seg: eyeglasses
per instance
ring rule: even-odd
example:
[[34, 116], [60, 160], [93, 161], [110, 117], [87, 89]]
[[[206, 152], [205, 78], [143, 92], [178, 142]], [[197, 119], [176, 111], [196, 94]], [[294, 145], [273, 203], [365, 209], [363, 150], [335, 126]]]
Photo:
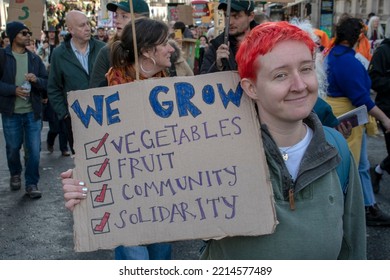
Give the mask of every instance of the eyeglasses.
[[32, 36], [32, 32], [28, 31], [22, 31], [18, 33], [22, 34], [22, 36], [28, 36], [26, 35]]

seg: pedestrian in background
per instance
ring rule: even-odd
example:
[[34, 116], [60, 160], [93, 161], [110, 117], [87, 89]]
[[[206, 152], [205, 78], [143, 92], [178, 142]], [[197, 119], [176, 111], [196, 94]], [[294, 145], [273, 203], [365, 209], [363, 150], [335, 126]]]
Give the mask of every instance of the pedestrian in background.
[[58, 135], [58, 142], [59, 148], [61, 155], [65, 157], [70, 156], [69, 148], [68, 147], [68, 143], [67, 130], [65, 122], [58, 119], [57, 114], [56, 114], [47, 98], [42, 100], [43, 104], [42, 120], [47, 121], [49, 125], [49, 129], [47, 133], [46, 142], [46, 148], [49, 153], [54, 153], [54, 148], [55, 140]]
[[209, 41], [206, 35], [200, 35], [199, 38], [199, 53], [198, 64], [198, 68], [201, 69], [203, 62], [205, 52], [208, 50], [209, 45]]
[[193, 39], [194, 39], [194, 36], [190, 29], [183, 23], [185, 22], [180, 21], [176, 21], [173, 25], [173, 30], [180, 30], [180, 31], [182, 35], [182, 39], [186, 38]]
[[168, 43], [173, 47], [174, 51], [171, 55], [170, 59], [171, 61], [171, 66], [168, 68], [170, 77], [179, 76], [193, 76], [194, 74], [192, 70], [185, 59], [184, 59], [182, 51], [178, 44], [175, 40], [169, 38]]
[[[362, 20], [355, 18], [346, 18], [337, 25], [336, 30], [335, 46], [330, 51], [326, 58], [325, 62], [327, 66], [328, 80], [329, 84], [327, 102], [331, 105], [335, 115], [339, 116], [349, 111], [362, 105], [365, 105], [369, 114], [382, 122], [386, 132], [390, 132], [390, 120], [385, 114], [370, 98], [371, 81], [366, 69], [360, 61], [355, 57], [356, 53], [353, 48], [358, 40], [364, 26]], [[371, 166], [368, 160], [366, 141], [366, 133], [363, 126], [357, 126], [352, 129], [352, 134], [347, 140], [348, 144], [356, 162], [359, 167], [359, 171], [366, 209], [366, 219], [367, 225], [376, 226], [385, 226], [390, 225], [390, 216], [381, 210], [377, 204], [373, 191], [371, 179], [369, 171]]]
[[50, 26], [49, 29], [44, 32], [46, 36], [45, 36], [48, 42], [49, 48], [48, 57], [48, 61], [50, 65], [51, 60], [51, 56], [53, 52], [53, 51], [60, 43], [60, 32], [59, 32], [52, 26]]
[[[42, 116], [42, 120], [48, 122], [49, 128], [46, 139], [46, 147], [50, 154], [54, 152], [54, 145], [56, 137], [58, 136], [59, 147], [62, 156], [70, 156], [68, 145], [67, 129], [64, 121], [58, 119], [57, 115], [51, 105], [48, 98], [44, 98], [42, 101], [43, 105]], [[44, 39], [39, 46], [37, 52], [43, 61], [45, 65], [48, 72], [49, 72], [50, 68], [51, 55], [56, 47], [60, 44], [59, 36], [59, 32], [52, 26], [50, 26], [49, 29], [44, 32]]]
[[[375, 51], [369, 66], [369, 73], [372, 83], [372, 89], [376, 92], [375, 103], [389, 118], [390, 116], [390, 95], [389, 97], [390, 89], [390, 18], [387, 19], [385, 38], [383, 41]], [[378, 193], [380, 189], [380, 182], [385, 171], [390, 174], [390, 134], [385, 132], [384, 135], [387, 152], [388, 154], [384, 160], [371, 169], [372, 183], [374, 193]], [[380, 121], [380, 125], [383, 131], [386, 132], [386, 129]]]
[[367, 36], [369, 40], [374, 40], [372, 41], [384, 39], [385, 36], [384, 31], [380, 23], [380, 18], [377, 16], [372, 16], [369, 21], [367, 25], [368, 29], [367, 30]]
[[372, 16], [369, 21], [367, 27], [367, 36], [370, 41], [371, 49], [371, 54], [374, 52], [377, 47], [385, 37], [384, 31], [380, 23], [380, 18], [377, 16]]
[[[205, 52], [200, 73], [201, 74], [211, 73], [221, 71], [237, 70], [237, 65], [235, 59], [239, 44], [256, 24], [254, 20], [254, 8], [255, 6], [253, 1], [245, 1], [231, 0], [231, 7], [230, 22], [225, 24], [229, 24], [228, 44], [226, 45], [224, 41], [225, 32], [222, 33], [212, 40], [211, 40], [207, 51]], [[227, 0], [219, 0], [218, 10], [223, 10], [225, 17], [227, 12]]]
[[46, 69], [40, 57], [28, 50], [32, 34], [27, 26], [20, 22], [14, 21], [7, 23], [6, 30], [10, 40], [10, 44], [4, 51], [4, 60], [0, 61], [2, 70], [4, 69], [0, 82], [0, 111], [2, 115], [3, 132], [5, 137], [8, 167], [11, 175], [10, 184], [11, 190], [16, 191], [20, 189], [22, 184], [21, 181], [22, 166], [20, 158], [20, 150], [24, 142], [28, 155], [25, 159], [25, 187], [26, 195], [32, 198], [40, 198], [42, 194], [38, 187], [39, 177], [39, 170], [41, 143], [41, 113], [42, 107], [41, 98], [46, 98], [47, 76]]
[[69, 91], [88, 89], [92, 70], [94, 66], [97, 55], [100, 49], [105, 46], [104, 42], [92, 38], [90, 25], [87, 16], [80, 11], [72, 10], [66, 15], [66, 22], [69, 33], [62, 44], [55, 48], [51, 57], [50, 69], [48, 83], [48, 91], [49, 101], [57, 115], [59, 120], [64, 122], [67, 129], [67, 134], [70, 148], [72, 153], [74, 153], [73, 146], [73, 137], [70, 118], [68, 110], [67, 95]]
[[109, 42], [108, 41], [108, 37], [106, 33], [105, 27], [103, 26], [98, 26], [96, 33], [94, 36], [95, 39], [103, 41], [105, 43]]
[[6, 31], [3, 31], [1, 34], [1, 43], [0, 48], [6, 48], [10, 43], [10, 41], [8, 35], [7, 36]]

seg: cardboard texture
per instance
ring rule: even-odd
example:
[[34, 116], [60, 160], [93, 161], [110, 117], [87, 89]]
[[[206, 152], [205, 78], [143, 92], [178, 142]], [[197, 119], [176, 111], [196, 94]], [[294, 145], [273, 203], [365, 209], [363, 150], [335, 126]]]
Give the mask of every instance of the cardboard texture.
[[183, 38], [181, 42], [182, 46], [182, 48], [183, 56], [186, 61], [192, 70], [193, 69], [194, 69], [195, 58], [196, 46], [196, 39], [187, 38]]
[[272, 190], [262, 144], [258, 121], [252, 101], [244, 94], [239, 84], [239, 75], [235, 72], [223, 72], [199, 76], [152, 79], [109, 87], [70, 92], [68, 100], [75, 140], [75, 162], [74, 177], [83, 180], [89, 188], [88, 198], [74, 209], [74, 232], [75, 250], [80, 252], [114, 248], [120, 245], [137, 245], [169, 241], [220, 238], [237, 235], [252, 236], [273, 233], [277, 223]]
[[7, 22], [16, 21], [23, 22], [30, 30], [33, 33], [32, 38], [39, 40], [41, 36], [41, 32], [43, 19], [44, 7], [43, 1], [31, 0], [10, 0], [10, 4], [8, 12], [8, 18]]
[[192, 6], [188, 5], [179, 5], [177, 6], [178, 14], [178, 21], [180, 21], [184, 23], [186, 25], [192, 25], [193, 23], [193, 17], [192, 12], [193, 14], [193, 10]]
[[214, 19], [214, 38], [224, 32], [225, 24], [225, 17], [223, 11], [217, 9], [217, 6], [215, 6]]

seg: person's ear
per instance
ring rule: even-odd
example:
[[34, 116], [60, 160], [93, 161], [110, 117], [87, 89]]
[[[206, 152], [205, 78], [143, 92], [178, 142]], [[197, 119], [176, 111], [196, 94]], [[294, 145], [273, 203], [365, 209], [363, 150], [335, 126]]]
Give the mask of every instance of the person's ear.
[[249, 15], [250, 22], [251, 20], [252, 22], [255, 18], [255, 14], [253, 10]]
[[253, 81], [247, 78], [243, 78], [240, 83], [244, 91], [251, 99], [256, 100], [257, 100], [257, 93], [255, 85]]
[[150, 49], [141, 49], [140, 54], [141, 52], [141, 55], [147, 58], [150, 58], [152, 55], [152, 53]]

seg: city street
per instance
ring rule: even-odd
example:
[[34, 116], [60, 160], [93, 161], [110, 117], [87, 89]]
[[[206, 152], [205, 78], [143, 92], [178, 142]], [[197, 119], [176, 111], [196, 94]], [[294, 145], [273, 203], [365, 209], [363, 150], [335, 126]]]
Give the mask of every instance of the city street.
[[[2, 128], [0, 123], [0, 202], [1, 207], [0, 216], [0, 260], [109, 260], [113, 259], [113, 251], [106, 250], [84, 253], [76, 253], [73, 249], [72, 215], [64, 206], [64, 202], [59, 173], [73, 167], [73, 160], [69, 157], [62, 157], [59, 151], [57, 141], [54, 153], [50, 154], [46, 149], [46, 142], [42, 140], [42, 146], [40, 170], [41, 178], [39, 186], [43, 194], [42, 198], [38, 200], [32, 200], [24, 196], [24, 186], [21, 191], [11, 192], [9, 188], [9, 173], [7, 168], [5, 146]], [[390, 227], [371, 227], [367, 229], [368, 259], [373, 260], [379, 260], [390, 259]], [[195, 239], [195, 241], [187, 241], [173, 242], [173, 258], [179, 260], [197, 259], [203, 242]], [[369, 158], [372, 164], [379, 162], [386, 154], [383, 136], [369, 137]], [[390, 176], [385, 173], [381, 191], [377, 196], [377, 201], [382, 209], [390, 213]], [[46, 139], [48, 128], [46, 122], [42, 131], [42, 139]]]

